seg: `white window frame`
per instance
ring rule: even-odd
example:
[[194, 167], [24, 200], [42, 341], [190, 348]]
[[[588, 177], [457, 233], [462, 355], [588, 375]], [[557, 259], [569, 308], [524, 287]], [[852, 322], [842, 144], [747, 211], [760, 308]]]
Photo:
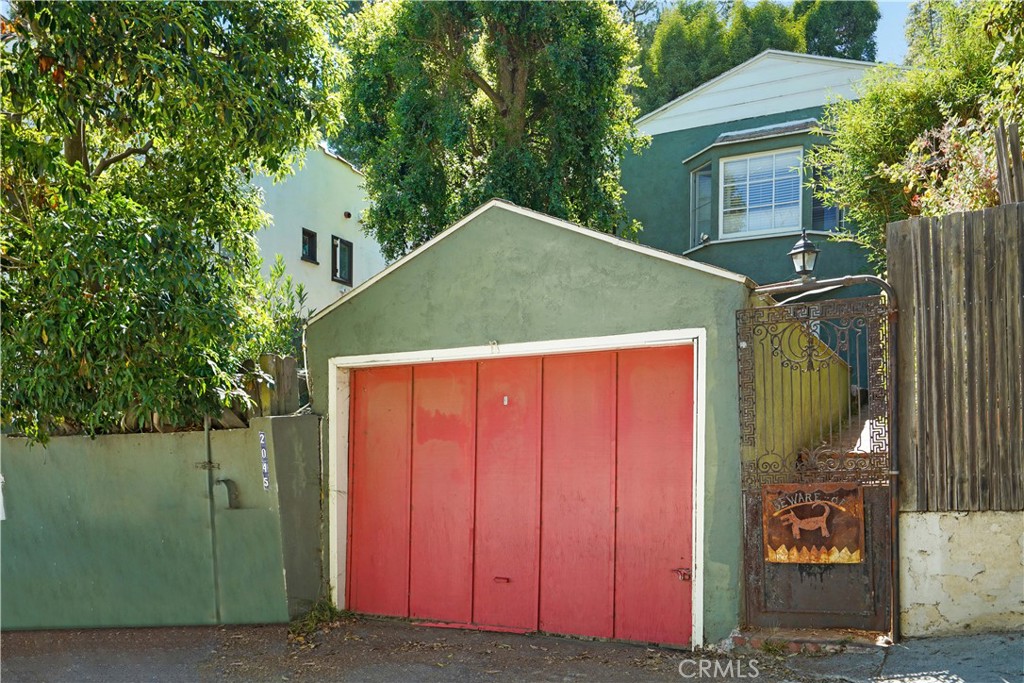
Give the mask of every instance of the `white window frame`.
[[[707, 169], [708, 174], [713, 177], [713, 162], [707, 161], [690, 172], [690, 248], [703, 245], [701, 238], [702, 231], [698, 229], [697, 222], [697, 218], [698, 208], [697, 204], [698, 174]], [[710, 240], [710, 235], [713, 230], [714, 217], [712, 213], [710, 220], [712, 224], [706, 229]], [[710, 189], [711, 195], [709, 202], [713, 204], [715, 199], [713, 184]]]
[[[723, 241], [747, 239], [753, 237], [789, 233], [801, 230], [803, 221], [804, 180], [803, 175], [804, 168], [803, 163], [804, 146], [793, 146], [754, 153], [736, 155], [719, 159], [719, 175], [718, 198], [719, 209], [718, 216], [718, 239]], [[724, 197], [725, 173], [724, 167], [727, 162], [743, 159], [750, 159], [787, 153], [790, 152], [800, 152], [798, 215], [800, 219], [796, 225], [753, 231], [743, 231], [731, 234], [726, 233], [724, 227], [725, 199]], [[748, 211], [749, 209], [749, 194], [748, 196]]]

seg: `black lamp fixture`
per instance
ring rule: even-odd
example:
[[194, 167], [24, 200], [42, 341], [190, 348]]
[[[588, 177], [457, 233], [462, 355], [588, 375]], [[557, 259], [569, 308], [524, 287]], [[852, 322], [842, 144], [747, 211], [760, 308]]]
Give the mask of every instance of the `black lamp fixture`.
[[804, 228], [800, 238], [788, 254], [793, 261], [794, 267], [797, 274], [804, 280], [810, 280], [812, 276], [816, 261], [817, 256], [820, 251], [807, 237], [806, 232]]

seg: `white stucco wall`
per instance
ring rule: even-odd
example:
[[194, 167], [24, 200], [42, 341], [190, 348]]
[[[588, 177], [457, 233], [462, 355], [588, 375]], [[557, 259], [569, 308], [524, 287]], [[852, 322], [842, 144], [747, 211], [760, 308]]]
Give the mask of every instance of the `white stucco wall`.
[[900, 517], [900, 611], [902, 634], [907, 637], [945, 635], [983, 631], [1024, 630], [1024, 512], [901, 512]]
[[[362, 233], [360, 218], [368, 204], [362, 189], [363, 176], [347, 163], [318, 147], [310, 150], [301, 169], [277, 184], [266, 178], [256, 179], [255, 184], [263, 189], [265, 199], [263, 208], [272, 218], [272, 223], [257, 235], [264, 264], [264, 275], [268, 274], [277, 254], [282, 254], [288, 272], [296, 283], [303, 283], [307, 292], [307, 306], [319, 311], [352, 288], [333, 281], [331, 275], [331, 236], [338, 236], [353, 243], [353, 288], [382, 270], [386, 264], [376, 241]], [[301, 260], [301, 237], [303, 228], [317, 232], [317, 265]], [[346, 211], [352, 214], [350, 218], [343, 217]]]

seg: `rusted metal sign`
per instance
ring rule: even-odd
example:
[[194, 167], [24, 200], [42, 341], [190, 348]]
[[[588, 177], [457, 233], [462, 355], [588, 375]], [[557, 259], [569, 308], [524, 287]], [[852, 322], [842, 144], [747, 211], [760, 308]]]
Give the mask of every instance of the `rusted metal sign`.
[[856, 484], [838, 483], [766, 484], [762, 490], [765, 558], [767, 562], [798, 564], [853, 564], [864, 560], [864, 508], [862, 487]]

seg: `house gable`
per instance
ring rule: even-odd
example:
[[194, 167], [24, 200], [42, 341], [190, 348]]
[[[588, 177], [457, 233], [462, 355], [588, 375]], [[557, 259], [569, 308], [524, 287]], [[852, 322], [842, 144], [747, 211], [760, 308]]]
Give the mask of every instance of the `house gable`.
[[[293, 174], [277, 182], [263, 176], [254, 182], [264, 193], [263, 209], [272, 217], [268, 226], [256, 234], [263, 260], [263, 274], [267, 276], [277, 254], [282, 256], [288, 273], [296, 284], [302, 284], [307, 294], [306, 306], [318, 310], [329, 305], [351, 287], [380, 272], [387, 265], [376, 241], [363, 232], [360, 217], [369, 204], [363, 187], [364, 177], [350, 162], [332, 153], [322, 145], [309, 150], [301, 167], [296, 167]], [[310, 251], [304, 253], [304, 243], [309, 243]]]
[[875, 63], [799, 54], [774, 50], [768, 50], [640, 118], [637, 123], [641, 133], [652, 135], [714, 125], [742, 119], [770, 116], [784, 112], [823, 106], [832, 97], [855, 98], [854, 86]]

